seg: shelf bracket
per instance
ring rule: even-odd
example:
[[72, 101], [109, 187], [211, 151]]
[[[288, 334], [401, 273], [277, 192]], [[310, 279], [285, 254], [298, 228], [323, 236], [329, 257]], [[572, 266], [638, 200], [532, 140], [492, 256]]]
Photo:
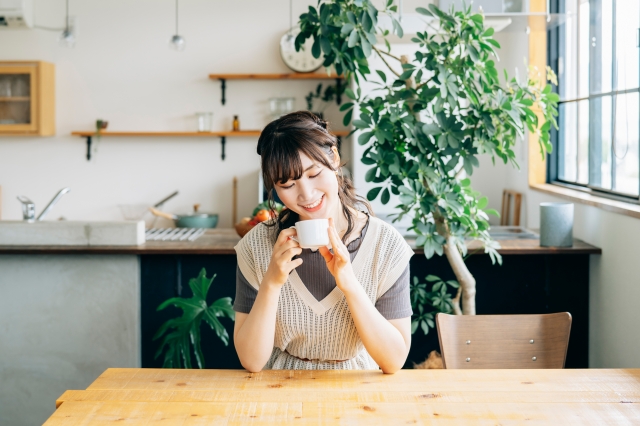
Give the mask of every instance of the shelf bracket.
[[222, 147], [221, 157], [222, 161], [224, 161], [226, 157], [225, 149], [226, 143], [226, 138], [227, 137], [223, 136], [221, 138], [221, 149]]
[[219, 79], [221, 83], [221, 101], [222, 105], [225, 105], [226, 101], [225, 92], [226, 94], [226, 79], [221, 79], [223, 78]]
[[341, 93], [342, 79], [338, 78], [336, 80], [336, 101], [339, 106], [341, 103]]
[[91, 152], [92, 136], [86, 136], [86, 147], [87, 145], [86, 157], [87, 161], [90, 161], [91, 159]]

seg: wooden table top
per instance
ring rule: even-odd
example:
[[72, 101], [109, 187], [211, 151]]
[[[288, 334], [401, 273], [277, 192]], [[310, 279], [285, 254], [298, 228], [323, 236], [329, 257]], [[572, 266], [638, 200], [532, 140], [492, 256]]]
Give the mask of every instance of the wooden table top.
[[68, 390], [56, 402], [57, 409], [44, 425], [106, 425], [119, 424], [136, 425], [161, 424], [165, 425], [316, 424], [359, 424], [374, 425], [419, 424], [494, 425], [498, 424], [609, 425], [640, 424], [640, 369], [524, 370], [402, 370], [393, 375], [385, 375], [378, 371], [266, 371], [255, 373], [237, 370], [108, 369], [85, 390]]
[[[240, 239], [234, 229], [221, 228], [208, 230], [194, 242], [176, 241], [149, 241], [139, 246], [43, 246], [0, 246], [0, 254], [129, 254], [142, 255], [165, 254], [179, 254], [188, 255], [192, 254], [209, 255], [236, 255], [234, 247]], [[510, 240], [497, 240], [501, 247], [498, 252], [503, 255], [570, 254], [601, 254], [601, 249], [576, 239], [572, 247], [541, 247], [538, 239], [514, 239]], [[469, 252], [484, 253], [482, 243], [478, 241], [468, 241], [467, 245]], [[417, 254], [424, 254], [423, 249], [416, 249], [414, 238], [405, 238]]]

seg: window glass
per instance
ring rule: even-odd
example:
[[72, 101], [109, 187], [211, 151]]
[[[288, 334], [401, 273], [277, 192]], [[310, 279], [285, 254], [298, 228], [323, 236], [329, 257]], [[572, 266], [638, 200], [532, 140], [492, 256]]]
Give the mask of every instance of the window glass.
[[[558, 169], [550, 171], [551, 180], [582, 186], [587, 190], [599, 191], [613, 197], [625, 196], [640, 202], [640, 0], [564, 0], [550, 3], [564, 7], [560, 12], [565, 14], [562, 25], [552, 30], [549, 40], [556, 40], [557, 48], [549, 51], [550, 55], [557, 55], [557, 68], [560, 98], [558, 123], [559, 131], [552, 136], [555, 149], [552, 155], [556, 159], [547, 164]], [[554, 57], [550, 56], [552, 66], [556, 66]]]
[[638, 195], [639, 185], [639, 177], [638, 173], [639, 155], [638, 148], [639, 134], [638, 130], [639, 124], [639, 94], [635, 92], [616, 96], [615, 99], [615, 143], [613, 150], [616, 168], [614, 190], [618, 192], [634, 195]]
[[611, 91], [612, 87], [613, 55], [613, 11], [610, 2], [605, 2], [608, 3], [600, 7], [601, 28], [593, 31], [599, 36], [594, 44], [599, 45], [598, 53], [601, 56], [599, 73], [600, 77], [597, 82], [595, 87], [593, 87], [595, 93], [599, 93]]
[[593, 185], [598, 186], [604, 189], [612, 189], [611, 183], [612, 151], [612, 147], [611, 143], [612, 137], [612, 101], [611, 96], [606, 96], [601, 99], [602, 116], [601, 129], [601, 139], [600, 160], [601, 164], [600, 169], [600, 182], [592, 182]]
[[577, 181], [578, 183], [587, 184], [589, 179], [589, 100], [584, 100], [577, 103], [578, 105], [578, 174]]
[[640, 27], [640, 0], [616, 0], [616, 21], [615, 30], [616, 34], [615, 63], [615, 80], [618, 82], [616, 86], [618, 90], [624, 90], [638, 87], [639, 83], [638, 62], [639, 62], [638, 41], [638, 30]]
[[559, 154], [563, 160], [560, 165], [558, 176], [560, 180], [574, 182], [577, 180], [577, 113], [577, 103], [567, 103], [559, 105]]
[[589, 39], [590, 29], [589, 21], [590, 17], [590, 6], [589, 2], [585, 0], [581, 0], [578, 19], [579, 23], [578, 28], [578, 97], [584, 97], [589, 95], [589, 65], [590, 47], [591, 43]]

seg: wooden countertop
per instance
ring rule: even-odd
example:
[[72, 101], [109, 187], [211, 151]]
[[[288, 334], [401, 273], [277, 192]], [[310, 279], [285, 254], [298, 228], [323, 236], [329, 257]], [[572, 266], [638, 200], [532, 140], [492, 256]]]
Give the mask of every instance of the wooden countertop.
[[[103, 246], [99, 247], [73, 246], [0, 246], [0, 254], [134, 254], [139, 255], [168, 254], [235, 255], [234, 247], [240, 239], [234, 229], [210, 229], [194, 242], [158, 241], [149, 241], [140, 246]], [[553, 248], [549, 247], [539, 247], [539, 239], [514, 239], [512, 240], [498, 240], [502, 248], [497, 251], [503, 255], [561, 254], [601, 254], [601, 249], [574, 238], [574, 247]], [[477, 241], [471, 241], [466, 244], [470, 252], [477, 251], [477, 254], [484, 254], [481, 243]], [[415, 248], [415, 240], [407, 237], [407, 241], [417, 254], [422, 254], [424, 250]]]
[[352, 371], [340, 370], [312, 371], [270, 370], [257, 373], [233, 370], [108, 369], [85, 390], [67, 390], [56, 402], [57, 408], [44, 426], [90, 424], [94, 425], [111, 424], [144, 425], [160, 423], [168, 425], [240, 424], [359, 424], [374, 425], [419, 424], [556, 424], [570, 425], [640, 424], [640, 369], [491, 370], [402, 370], [390, 376], [377, 371]]

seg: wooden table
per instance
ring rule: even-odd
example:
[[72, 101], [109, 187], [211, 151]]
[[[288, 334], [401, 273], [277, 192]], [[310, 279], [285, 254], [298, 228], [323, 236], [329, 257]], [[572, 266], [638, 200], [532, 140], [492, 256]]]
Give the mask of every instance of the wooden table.
[[640, 424], [640, 369], [585, 370], [402, 370], [391, 376], [375, 371], [266, 371], [259, 373], [234, 370], [108, 369], [85, 390], [68, 390], [56, 402], [57, 410], [44, 425], [92, 425], [115, 424], [138, 425], [160, 424], [164, 425], [309, 424], [460, 424], [495, 424], [608, 425]]

